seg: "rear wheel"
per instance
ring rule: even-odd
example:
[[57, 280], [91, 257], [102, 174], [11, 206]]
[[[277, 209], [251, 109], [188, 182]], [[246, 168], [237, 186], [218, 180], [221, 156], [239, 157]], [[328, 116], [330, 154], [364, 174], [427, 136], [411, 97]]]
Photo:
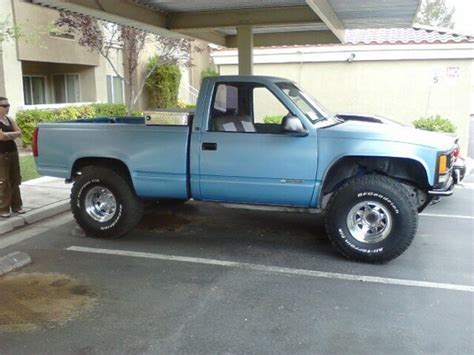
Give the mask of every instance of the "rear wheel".
[[416, 233], [418, 221], [418, 211], [406, 188], [401, 184], [389, 177], [377, 175], [366, 175], [351, 179], [342, 186], [332, 195], [326, 210], [326, 229], [330, 240], [340, 253], [350, 259], [374, 263], [384, 263], [401, 255], [410, 245]]
[[87, 235], [100, 238], [116, 238], [122, 236], [132, 230], [138, 223], [141, 219], [143, 214], [143, 203], [138, 198], [126, 178], [121, 174], [113, 170], [99, 167], [89, 167], [84, 169], [79, 177], [75, 182], [71, 191], [71, 209], [74, 217], [78, 224], [83, 228]]

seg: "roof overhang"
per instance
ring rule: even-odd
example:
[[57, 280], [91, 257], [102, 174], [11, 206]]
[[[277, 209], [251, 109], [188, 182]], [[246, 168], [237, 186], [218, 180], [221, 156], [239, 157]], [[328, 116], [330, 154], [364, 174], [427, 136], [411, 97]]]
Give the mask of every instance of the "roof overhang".
[[235, 29], [241, 26], [252, 26], [254, 34], [254, 45], [260, 46], [300, 44], [313, 44], [344, 43], [345, 30], [351, 28], [384, 27], [411, 27], [415, 15], [419, 6], [420, 0], [384, 0], [383, 2], [371, 0], [348, 1], [344, 0], [261, 0], [257, 1], [247, 0], [199, 0], [194, 1], [162, 0], [30, 0], [31, 2], [44, 6], [71, 11], [109, 21], [143, 29], [154, 33], [172, 36], [199, 38], [226, 47], [235, 47], [237, 43]]

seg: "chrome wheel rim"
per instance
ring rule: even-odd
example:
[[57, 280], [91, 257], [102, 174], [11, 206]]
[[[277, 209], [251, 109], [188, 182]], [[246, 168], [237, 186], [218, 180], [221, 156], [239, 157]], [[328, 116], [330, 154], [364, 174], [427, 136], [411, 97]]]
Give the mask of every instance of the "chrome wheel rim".
[[392, 216], [385, 206], [375, 201], [365, 201], [357, 204], [350, 210], [347, 216], [347, 226], [352, 236], [358, 241], [362, 243], [371, 244], [377, 243], [388, 237], [392, 227]]
[[102, 223], [110, 221], [113, 217], [116, 211], [117, 207], [117, 203], [115, 197], [112, 192], [108, 189], [102, 186], [96, 186], [89, 190], [86, 195], [85, 200], [85, 209], [87, 214], [94, 220], [98, 222]]

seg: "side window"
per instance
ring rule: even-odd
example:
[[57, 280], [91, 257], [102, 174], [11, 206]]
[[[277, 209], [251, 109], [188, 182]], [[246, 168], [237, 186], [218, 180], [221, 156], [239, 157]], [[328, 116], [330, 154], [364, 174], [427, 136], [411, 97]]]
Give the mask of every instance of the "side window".
[[235, 83], [229, 84], [223, 83], [218, 85], [215, 89], [213, 101], [211, 108], [210, 119], [210, 130], [220, 132], [255, 132], [255, 128], [253, 124], [251, 115], [249, 114], [248, 85], [244, 83]]
[[228, 113], [235, 113], [237, 109], [238, 95], [238, 91], [237, 87], [224, 84], [218, 84], [216, 91], [215, 98], [213, 107], [216, 112], [216, 115], [224, 115]]
[[254, 121], [257, 126], [257, 131], [264, 133], [281, 133], [281, 125], [283, 118], [290, 112], [275, 96], [267, 87], [255, 87], [253, 90], [253, 113]]

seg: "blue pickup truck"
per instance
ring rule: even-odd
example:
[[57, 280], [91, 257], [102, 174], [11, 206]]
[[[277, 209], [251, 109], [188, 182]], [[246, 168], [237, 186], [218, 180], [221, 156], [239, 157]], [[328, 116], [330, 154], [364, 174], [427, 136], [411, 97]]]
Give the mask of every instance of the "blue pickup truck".
[[325, 216], [327, 234], [333, 245], [347, 258], [374, 263], [386, 262], [402, 254], [411, 243], [417, 231], [418, 215], [435, 197], [451, 195], [460, 175], [455, 165], [458, 148], [454, 138], [398, 125], [380, 122], [370, 116], [333, 115], [295, 83], [281, 78], [258, 76], [223, 76], [204, 79], [195, 112], [160, 112], [167, 115], [177, 115], [179, 119], [159, 122], [160, 111], [153, 117], [139, 118], [111, 117], [39, 124], [34, 134], [34, 151], [38, 172], [42, 175], [61, 177], [74, 183], [71, 194], [71, 209], [76, 220], [88, 235], [105, 238], [124, 235], [135, 227], [142, 217], [144, 201], [172, 199], [185, 201], [189, 199], [230, 203], [286, 206], [321, 209]]

